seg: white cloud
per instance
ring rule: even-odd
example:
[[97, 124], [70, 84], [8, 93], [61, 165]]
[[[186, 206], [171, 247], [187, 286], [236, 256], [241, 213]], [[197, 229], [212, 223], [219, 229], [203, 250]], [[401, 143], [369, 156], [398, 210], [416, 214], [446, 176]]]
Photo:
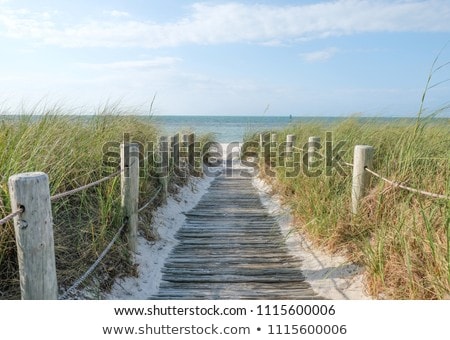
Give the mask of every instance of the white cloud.
[[159, 23], [135, 20], [125, 12], [117, 11], [110, 11], [111, 19], [99, 19], [72, 25], [55, 22], [44, 13], [33, 13], [15, 10], [3, 10], [0, 14], [0, 35], [17, 38], [31, 38], [44, 43], [68, 47], [136, 47], [155, 48], [177, 46], [185, 44], [197, 44], [246, 43], [269, 44], [276, 42], [280, 44], [315, 38], [373, 32], [431, 31], [450, 32], [450, 2], [446, 0], [400, 0], [396, 1], [360, 0], [337, 0], [313, 4], [284, 6], [268, 5], [251, 5], [236, 3], [213, 4], [197, 3], [192, 5], [189, 14], [175, 22]]
[[107, 63], [83, 63], [79, 64], [81, 67], [89, 69], [98, 70], [135, 70], [150, 69], [155, 68], [172, 66], [181, 61], [181, 58], [171, 57], [158, 57], [153, 59], [141, 60], [137, 60], [123, 61]]
[[57, 12], [32, 12], [26, 9], [13, 10], [5, 9], [0, 10], [0, 36], [5, 36], [15, 38], [28, 38], [40, 40], [46, 36], [54, 35], [57, 30], [56, 24], [52, 20], [52, 16], [57, 14]]
[[337, 48], [332, 47], [332, 48], [323, 49], [323, 50], [316, 51], [305, 53], [301, 53], [300, 56], [307, 62], [314, 62], [325, 61], [330, 59], [338, 52]]
[[113, 10], [109, 11], [105, 11], [104, 14], [117, 18], [123, 18], [132, 16], [130, 14], [130, 13], [123, 11], [116, 10]]

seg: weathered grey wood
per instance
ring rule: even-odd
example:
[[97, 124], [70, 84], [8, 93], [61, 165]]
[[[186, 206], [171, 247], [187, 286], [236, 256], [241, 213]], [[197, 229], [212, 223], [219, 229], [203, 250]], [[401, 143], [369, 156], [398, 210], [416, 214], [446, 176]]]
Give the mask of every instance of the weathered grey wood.
[[188, 138], [188, 162], [191, 174], [196, 175], [196, 169], [195, 150], [195, 134], [193, 133], [191, 133]]
[[301, 270], [301, 260], [293, 256], [287, 249], [283, 235], [276, 220], [264, 207], [250, 179], [235, 177], [218, 177], [212, 183], [209, 189], [194, 209], [186, 213], [186, 221], [175, 237], [179, 242], [172, 250], [162, 270], [163, 275], [159, 293], [151, 299], [320, 299], [307, 283]]
[[178, 133], [171, 137], [171, 156], [173, 160], [174, 169], [175, 168], [179, 168], [180, 166], [180, 138]]
[[181, 157], [180, 163], [180, 167], [185, 169], [187, 172], [189, 169], [189, 157], [188, 153], [189, 141], [189, 135], [187, 134], [183, 134], [181, 139], [181, 143], [180, 148], [181, 146], [180, 159]]
[[286, 157], [292, 157], [293, 149], [295, 142], [295, 135], [289, 134], [286, 137], [286, 150], [285, 148], [286, 153]]
[[263, 153], [265, 140], [264, 135], [264, 133], [260, 133], [259, 136], [259, 140], [260, 152]]
[[322, 298], [310, 294], [307, 285], [298, 284], [294, 286], [290, 284], [277, 283], [275, 290], [272, 284], [252, 282], [245, 283], [245, 282], [232, 283], [209, 283], [205, 284], [199, 283], [193, 283], [188, 286], [184, 283], [177, 286], [175, 283], [170, 283], [171, 286], [161, 285], [161, 289], [165, 292], [154, 298], [159, 299], [249, 299], [256, 300], [261, 299], [276, 300], [289, 299], [293, 295], [302, 300], [318, 300]]
[[260, 136], [260, 150], [261, 158], [266, 159], [268, 155], [270, 138], [270, 133], [269, 133], [265, 132], [267, 133], [261, 133]]
[[127, 231], [127, 240], [130, 251], [134, 254], [136, 252], [137, 242], [138, 213], [139, 193], [139, 148], [137, 143], [121, 143], [121, 169], [123, 170], [121, 173], [121, 203], [124, 215], [127, 219], [128, 226]]
[[273, 133], [270, 136], [270, 166], [271, 168], [275, 168], [277, 164], [278, 148], [277, 138], [277, 134]]
[[161, 161], [160, 182], [162, 188], [161, 193], [162, 191], [162, 201], [163, 203], [167, 202], [168, 188], [168, 181], [170, 163], [169, 162], [170, 155], [169, 154], [169, 142], [167, 136], [161, 136], [159, 139], [159, 149]]
[[320, 147], [320, 144], [321, 138], [317, 136], [312, 136], [308, 138], [308, 163], [307, 161], [308, 170], [312, 170], [317, 164], [316, 165], [317, 158], [316, 156], [318, 151]]
[[370, 179], [370, 172], [365, 171], [365, 167], [372, 168], [374, 149], [372, 146], [362, 145], [356, 145], [354, 149], [353, 169], [352, 184], [352, 213], [357, 214], [360, 201], [364, 196], [368, 187]]
[[18, 257], [21, 292], [22, 300], [52, 300], [57, 299], [57, 283], [54, 248], [53, 227], [48, 176], [40, 171], [15, 175], [9, 178], [9, 187], [12, 210], [15, 211], [22, 206], [24, 212], [14, 218], [14, 223]]

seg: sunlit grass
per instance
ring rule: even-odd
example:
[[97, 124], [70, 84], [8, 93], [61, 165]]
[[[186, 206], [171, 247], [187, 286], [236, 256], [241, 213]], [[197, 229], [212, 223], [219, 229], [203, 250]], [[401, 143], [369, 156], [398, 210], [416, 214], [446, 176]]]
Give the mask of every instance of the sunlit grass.
[[[118, 106], [102, 109], [95, 117], [64, 115], [64, 109], [57, 107], [42, 111], [27, 113], [13, 118], [0, 115], [0, 216], [4, 216], [11, 212], [7, 182], [11, 175], [25, 172], [42, 171], [49, 175], [51, 194], [67, 191], [102, 178], [111, 171], [103, 166], [103, 146], [108, 142], [121, 142], [125, 132], [130, 134], [132, 140], [145, 144], [157, 141], [157, 132], [150, 120], [123, 114]], [[53, 203], [55, 242], [58, 282], [60, 287], [70, 286], [93, 262], [122, 224], [119, 176], [95, 187]], [[0, 299], [19, 298], [19, 285], [13, 222], [0, 226]], [[134, 268], [129, 261], [129, 255], [125, 242], [121, 239], [98, 270], [97, 277], [103, 286], [108, 285], [116, 275], [134, 274]], [[158, 179], [151, 176], [141, 179], [141, 202], [145, 202], [159, 185]], [[148, 229], [151, 215], [143, 213], [141, 217], [141, 225]]]
[[[346, 174], [342, 176], [335, 170], [332, 176], [325, 176], [324, 161], [314, 170], [321, 170], [321, 176], [309, 177], [302, 173], [297, 176], [288, 178], [284, 167], [277, 167], [273, 186], [277, 192], [282, 193], [295, 214], [300, 228], [307, 232], [316, 243], [335, 252], [344, 252], [349, 258], [362, 264], [366, 269], [366, 286], [369, 293], [375, 297], [418, 299], [442, 298], [450, 291], [448, 242], [450, 201], [443, 199], [435, 199], [408, 192], [373, 178], [367, 194], [361, 204], [360, 212], [355, 216], [351, 214], [351, 167], [344, 167]], [[278, 134], [281, 142], [288, 133], [297, 135], [297, 147], [301, 148], [310, 136], [320, 136], [323, 146], [327, 132], [332, 132], [334, 146], [338, 141], [345, 141], [344, 161], [352, 163], [354, 145], [363, 144], [375, 147], [374, 170], [386, 177], [409, 186], [449, 196], [450, 189], [450, 119], [422, 118], [416, 122], [399, 120], [394, 122], [364, 121], [354, 117], [340, 123], [325, 127], [318, 124], [303, 124], [290, 127]]]

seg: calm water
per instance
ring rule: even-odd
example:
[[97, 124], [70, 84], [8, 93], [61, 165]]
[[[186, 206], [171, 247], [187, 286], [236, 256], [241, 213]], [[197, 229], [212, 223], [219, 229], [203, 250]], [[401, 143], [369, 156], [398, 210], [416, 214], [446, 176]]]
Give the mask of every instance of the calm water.
[[[292, 124], [314, 122], [326, 125], [332, 124], [349, 118], [347, 117], [293, 117], [285, 116], [281, 117], [259, 116], [161, 116], [143, 117], [143, 119], [148, 120], [157, 125], [161, 135], [172, 135], [176, 133], [189, 133], [193, 132], [199, 134], [213, 133], [216, 141], [223, 143], [238, 142], [242, 142], [245, 135], [257, 132], [272, 131], [285, 128]], [[415, 122], [416, 118], [375, 117], [358, 117], [357, 119], [363, 122], [373, 121], [378, 122], [387, 122], [398, 123], [399, 121], [413, 123]], [[438, 124], [448, 124], [450, 118], [435, 118], [432, 121]], [[0, 124], [3, 120], [18, 119], [18, 116], [10, 115], [0, 115]], [[87, 122], [94, 116], [84, 115], [72, 116], [76, 119], [81, 119]], [[39, 119], [39, 115], [31, 117], [33, 119]]]
[[[172, 135], [176, 133], [181, 133], [194, 132], [199, 134], [210, 133], [214, 133], [216, 141], [223, 143], [237, 142], [241, 142], [246, 134], [257, 132], [272, 131], [287, 127], [291, 124], [314, 122], [327, 125], [332, 124], [349, 118], [347, 117], [291, 117], [287, 116], [281, 117], [259, 116], [154, 116], [150, 119], [160, 127], [161, 134]], [[400, 120], [404, 122], [414, 122], [416, 118], [374, 117], [358, 117], [357, 119], [363, 122], [367, 121], [396, 122]]]
[[158, 124], [164, 134], [172, 135], [178, 132], [194, 132], [199, 134], [208, 133], [214, 133], [216, 141], [225, 143], [242, 141], [245, 134], [264, 131], [276, 130], [298, 122], [303, 122], [312, 120], [316, 121], [319, 119], [328, 122], [336, 118], [325, 117], [321, 118], [289, 117], [277, 117], [239, 116], [153, 116], [152, 121]]

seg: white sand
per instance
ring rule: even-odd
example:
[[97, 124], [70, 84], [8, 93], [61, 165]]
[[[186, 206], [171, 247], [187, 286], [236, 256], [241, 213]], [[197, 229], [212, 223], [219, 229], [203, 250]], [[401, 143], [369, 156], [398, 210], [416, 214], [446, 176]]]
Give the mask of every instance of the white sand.
[[253, 178], [253, 185], [259, 190], [261, 201], [273, 216], [275, 216], [280, 225], [289, 249], [293, 255], [302, 260], [302, 270], [306, 277], [306, 280], [318, 294], [325, 298], [332, 299], [349, 299], [353, 300], [366, 299], [371, 299], [364, 293], [362, 268], [350, 263], [342, 256], [331, 255], [315, 248], [301, 235], [294, 228], [292, 215], [290, 213], [289, 209], [281, 204], [280, 196], [270, 196], [271, 187], [262, 180], [258, 178]]
[[[117, 280], [110, 293], [103, 297], [107, 299], [147, 299], [158, 292], [159, 285], [162, 277], [161, 270], [168, 255], [177, 242], [174, 236], [185, 220], [184, 212], [191, 210], [197, 203], [208, 188], [213, 179], [211, 176], [201, 179], [195, 178], [191, 179], [189, 185], [180, 189], [178, 193], [168, 198], [167, 204], [160, 207], [154, 212], [153, 226], [159, 235], [159, 240], [152, 242], [147, 241], [143, 237], [139, 237], [136, 257], [136, 263], [138, 267], [138, 277], [129, 277]], [[368, 299], [363, 290], [361, 269], [346, 261], [343, 257], [329, 255], [312, 247], [310, 243], [298, 234], [293, 227], [293, 220], [288, 209], [282, 206], [278, 197], [270, 195], [271, 188], [259, 178], [253, 178], [253, 184], [258, 190], [263, 203], [277, 219], [286, 238], [287, 245], [294, 256], [298, 256], [303, 261], [302, 268], [307, 280], [315, 291], [323, 297], [331, 299]], [[233, 168], [240, 168], [238, 146], [233, 151]], [[226, 145], [221, 146], [226, 150]]]
[[136, 258], [136, 263], [138, 266], [138, 277], [128, 277], [116, 280], [111, 292], [103, 297], [106, 299], [135, 299], [133, 300], [147, 299], [158, 292], [160, 282], [162, 275], [161, 270], [168, 255], [178, 241], [173, 237], [184, 222], [185, 218], [184, 213], [192, 209], [207, 190], [213, 178], [192, 178], [187, 186], [180, 188], [180, 191], [175, 195], [168, 197], [167, 204], [160, 207], [154, 212], [153, 226], [159, 235], [159, 239], [153, 242], [149, 242], [143, 237], [139, 235]]

